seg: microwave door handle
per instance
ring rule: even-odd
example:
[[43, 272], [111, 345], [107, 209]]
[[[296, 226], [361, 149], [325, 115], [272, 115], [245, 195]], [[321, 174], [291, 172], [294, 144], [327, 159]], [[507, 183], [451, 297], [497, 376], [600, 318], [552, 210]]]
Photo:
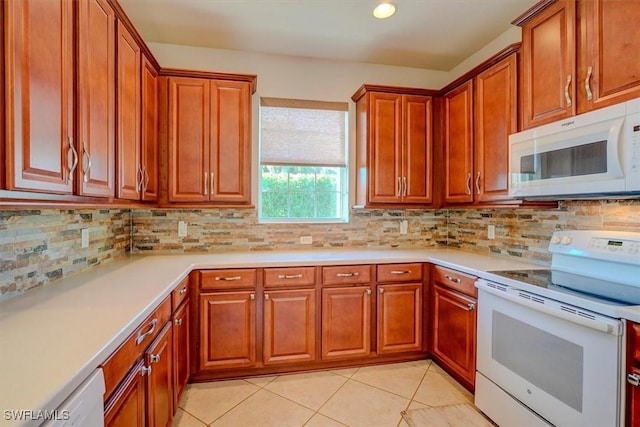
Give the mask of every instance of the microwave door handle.
[[624, 176], [622, 168], [622, 159], [621, 153], [624, 136], [622, 135], [625, 118], [621, 118], [614, 121], [609, 129], [609, 133], [607, 137], [607, 174], [615, 178], [623, 178]]

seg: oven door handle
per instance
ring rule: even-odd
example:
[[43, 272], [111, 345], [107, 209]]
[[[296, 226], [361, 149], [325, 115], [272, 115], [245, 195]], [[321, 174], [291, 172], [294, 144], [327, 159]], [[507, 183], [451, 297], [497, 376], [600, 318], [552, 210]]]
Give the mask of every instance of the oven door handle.
[[[621, 322], [615, 319], [604, 318], [604, 316], [595, 315], [595, 319], [588, 318], [562, 309], [563, 306], [568, 309], [572, 307], [567, 304], [563, 304], [513, 287], [502, 285], [495, 285], [498, 287], [493, 287], [490, 283], [483, 280], [479, 280], [474, 284], [478, 289], [507, 300], [537, 311], [578, 324], [596, 330], [609, 334], [618, 336], [622, 335]], [[516, 292], [521, 295], [533, 297], [534, 301], [526, 297], [512, 294], [511, 292]], [[479, 300], [478, 306], [481, 311], [482, 308], [482, 302]], [[536, 301], [544, 301], [549, 303], [544, 304]]]

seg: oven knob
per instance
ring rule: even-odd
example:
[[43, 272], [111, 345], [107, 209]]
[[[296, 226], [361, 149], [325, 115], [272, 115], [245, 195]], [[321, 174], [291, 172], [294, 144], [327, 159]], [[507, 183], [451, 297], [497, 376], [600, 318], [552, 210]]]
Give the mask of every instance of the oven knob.
[[568, 236], [563, 236], [561, 239], [560, 243], [564, 245], [569, 245], [572, 241], [572, 239]]
[[554, 235], [553, 237], [552, 235], [551, 242], [552, 244], [556, 244], [560, 243], [561, 240], [559, 236]]

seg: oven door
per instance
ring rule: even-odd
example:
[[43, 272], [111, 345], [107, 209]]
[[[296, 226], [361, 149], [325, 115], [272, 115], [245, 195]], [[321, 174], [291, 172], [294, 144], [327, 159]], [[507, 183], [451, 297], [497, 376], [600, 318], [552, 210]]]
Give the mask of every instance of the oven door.
[[[619, 371], [622, 341], [622, 322], [565, 304], [512, 288], [493, 284], [481, 280], [475, 285], [479, 287], [478, 318], [477, 371], [511, 396], [513, 405], [520, 403], [551, 423], [558, 426], [618, 426], [620, 421], [620, 388]], [[493, 397], [481, 395], [482, 391], [477, 390], [477, 399], [486, 400]]]

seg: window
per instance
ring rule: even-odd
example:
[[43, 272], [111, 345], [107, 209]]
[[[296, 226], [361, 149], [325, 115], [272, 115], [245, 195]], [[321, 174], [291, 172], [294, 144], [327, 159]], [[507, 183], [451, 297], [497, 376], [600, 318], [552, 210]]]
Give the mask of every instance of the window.
[[262, 98], [260, 112], [260, 180], [259, 219], [265, 222], [346, 222], [348, 217], [348, 180], [346, 152], [347, 118], [348, 103], [342, 103], [271, 98]]

